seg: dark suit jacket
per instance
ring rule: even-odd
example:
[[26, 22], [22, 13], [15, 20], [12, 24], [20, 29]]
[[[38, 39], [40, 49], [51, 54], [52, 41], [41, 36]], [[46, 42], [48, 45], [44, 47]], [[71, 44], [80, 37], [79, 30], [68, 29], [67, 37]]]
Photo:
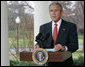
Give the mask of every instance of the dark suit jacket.
[[[57, 37], [56, 44], [60, 44], [64, 46], [67, 46], [69, 52], [70, 51], [71, 52], [75, 52], [78, 48], [78, 40], [77, 31], [76, 24], [70, 22], [64, 21], [62, 18], [62, 20], [59, 31]], [[52, 21], [50, 22], [40, 26], [40, 31], [38, 31], [44, 35], [49, 32], [50, 34], [50, 36], [47, 41], [43, 44], [43, 48], [53, 48], [53, 43], [52, 30]], [[41, 45], [38, 43], [37, 43], [37, 44]]]

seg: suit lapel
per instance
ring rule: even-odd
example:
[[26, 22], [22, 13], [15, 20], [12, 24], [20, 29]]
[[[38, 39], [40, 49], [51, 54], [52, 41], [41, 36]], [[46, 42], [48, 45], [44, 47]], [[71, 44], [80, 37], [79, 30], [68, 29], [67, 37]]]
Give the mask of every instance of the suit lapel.
[[62, 20], [59, 31], [57, 36], [56, 43], [58, 43], [62, 42], [61, 39], [62, 41], [62, 37], [64, 34], [65, 29], [66, 31], [65, 27], [65, 24], [63, 18]]
[[49, 26], [48, 29], [49, 27], [50, 37], [48, 38], [52, 39], [52, 20], [49, 24]]

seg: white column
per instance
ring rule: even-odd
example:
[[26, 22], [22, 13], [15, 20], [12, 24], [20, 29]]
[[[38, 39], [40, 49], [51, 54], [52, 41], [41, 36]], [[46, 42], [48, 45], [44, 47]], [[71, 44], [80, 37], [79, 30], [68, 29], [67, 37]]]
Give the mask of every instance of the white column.
[[50, 18], [49, 11], [49, 7], [50, 1], [36, 1], [32, 2], [34, 3], [34, 39], [35, 41], [35, 36], [39, 33], [39, 29], [40, 25], [47, 23], [51, 20]]
[[1, 66], [9, 66], [9, 49], [8, 45], [9, 47], [8, 42], [8, 17], [7, 12], [8, 14], [7, 9], [7, 2], [5, 1], [1, 1]]

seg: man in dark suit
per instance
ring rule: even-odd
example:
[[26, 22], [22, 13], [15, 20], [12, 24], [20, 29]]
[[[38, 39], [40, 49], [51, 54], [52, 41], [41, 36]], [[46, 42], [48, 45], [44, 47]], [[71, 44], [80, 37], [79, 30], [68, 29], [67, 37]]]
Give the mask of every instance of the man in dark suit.
[[[52, 48], [57, 51], [66, 51], [75, 52], [78, 48], [78, 40], [77, 31], [76, 24], [69, 22], [66, 21], [61, 18], [62, 13], [63, 15], [63, 10], [61, 4], [57, 3], [51, 3], [49, 7], [49, 11], [52, 21], [43, 25], [40, 26], [40, 33], [42, 33], [44, 35], [49, 32], [50, 34], [50, 36], [47, 40], [43, 45], [43, 48]], [[47, 63], [49, 67], [50, 66], [61, 66], [66, 65], [64, 66], [68, 65], [66, 66], [74, 64], [73, 63], [72, 55], [71, 57], [67, 59], [67, 60], [63, 62], [58, 62], [60, 63], [56, 62], [51, 62]], [[41, 46], [39, 45], [41, 44], [37, 43], [34, 48], [37, 49]]]

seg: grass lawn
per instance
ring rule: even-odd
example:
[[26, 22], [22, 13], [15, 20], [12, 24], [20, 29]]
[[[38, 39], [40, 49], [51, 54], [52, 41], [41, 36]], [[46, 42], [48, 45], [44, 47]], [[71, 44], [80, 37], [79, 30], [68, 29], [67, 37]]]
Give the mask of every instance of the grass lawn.
[[[19, 47], [24, 47], [28, 46], [29, 48], [30, 44], [30, 40], [26, 38], [22, 39], [21, 37], [19, 40]], [[17, 46], [17, 40], [14, 38], [9, 38], [9, 44], [10, 48], [18, 47]]]

